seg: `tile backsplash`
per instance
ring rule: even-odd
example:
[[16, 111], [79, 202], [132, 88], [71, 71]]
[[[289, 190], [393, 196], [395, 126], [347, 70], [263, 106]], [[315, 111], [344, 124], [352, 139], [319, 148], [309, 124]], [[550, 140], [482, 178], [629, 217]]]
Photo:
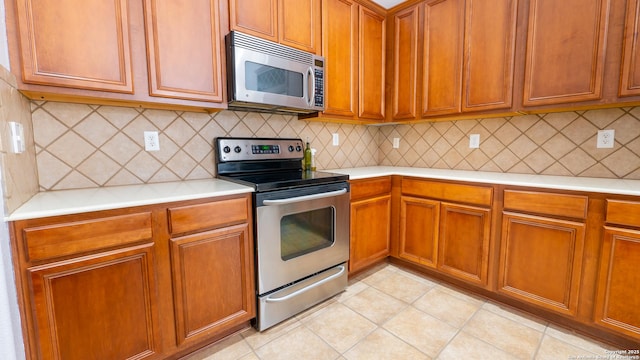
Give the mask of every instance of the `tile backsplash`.
[[[499, 172], [608, 178], [640, 179], [640, 107], [628, 108], [617, 108], [572, 112], [566, 112], [488, 119], [424, 123], [380, 128], [380, 165], [406, 166]], [[615, 129], [615, 147], [610, 149], [596, 148], [597, 130]], [[480, 134], [480, 148], [469, 149], [469, 134]], [[392, 140], [399, 137], [401, 146], [397, 149], [392, 149]]]
[[[40, 191], [49, 190], [147, 183], [215, 177], [213, 139], [218, 136], [255, 137], [299, 137], [310, 142], [318, 150], [316, 161], [318, 169], [380, 165], [409, 166], [516, 173], [640, 179], [640, 107], [555, 113], [477, 120], [444, 121], [406, 125], [372, 126], [309, 122], [291, 116], [225, 111], [211, 114], [91, 105], [32, 101], [31, 106], [37, 157]], [[614, 149], [596, 149], [596, 135], [598, 129], [614, 129], [616, 141]], [[161, 151], [148, 152], [143, 149], [143, 131], [159, 131]], [[480, 134], [480, 149], [469, 149], [469, 134]], [[340, 146], [331, 146], [333, 132], [340, 135]], [[396, 137], [400, 139], [400, 148], [393, 149], [391, 140]]]
[[[378, 128], [359, 125], [346, 125], [301, 121], [295, 116], [225, 111], [211, 114], [201, 113], [33, 101], [32, 110], [40, 190], [52, 190], [149, 183], [208, 178], [215, 176], [213, 141], [217, 136], [251, 137], [297, 137], [307, 140], [317, 149], [316, 162], [318, 169], [378, 165]], [[159, 131], [160, 151], [144, 151], [143, 131]], [[331, 146], [332, 133], [338, 133], [341, 140], [340, 146]]]

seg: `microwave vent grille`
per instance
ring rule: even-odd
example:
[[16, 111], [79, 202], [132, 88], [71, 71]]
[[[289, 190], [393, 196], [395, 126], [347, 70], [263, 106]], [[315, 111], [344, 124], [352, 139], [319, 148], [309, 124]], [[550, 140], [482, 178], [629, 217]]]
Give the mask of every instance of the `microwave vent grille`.
[[237, 32], [233, 32], [232, 39], [233, 46], [243, 48], [294, 61], [309, 65], [313, 64], [313, 59], [312, 54], [298, 50], [272, 42], [263, 40], [252, 36]]

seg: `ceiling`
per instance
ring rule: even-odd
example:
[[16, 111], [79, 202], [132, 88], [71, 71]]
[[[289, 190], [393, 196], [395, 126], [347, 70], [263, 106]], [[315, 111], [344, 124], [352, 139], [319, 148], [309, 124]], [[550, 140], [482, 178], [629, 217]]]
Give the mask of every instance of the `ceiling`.
[[371, 0], [374, 2], [378, 4], [387, 9], [388, 9], [401, 3], [405, 1], [406, 0]]

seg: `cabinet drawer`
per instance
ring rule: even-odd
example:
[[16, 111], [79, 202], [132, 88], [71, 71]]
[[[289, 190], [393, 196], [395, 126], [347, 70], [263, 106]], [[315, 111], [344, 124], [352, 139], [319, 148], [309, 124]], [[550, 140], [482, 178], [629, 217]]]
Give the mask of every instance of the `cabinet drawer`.
[[504, 206], [505, 210], [521, 211], [523, 212], [585, 219], [587, 215], [588, 199], [586, 196], [567, 195], [562, 194], [524, 191], [504, 190]]
[[403, 178], [402, 183], [402, 193], [408, 195], [433, 198], [442, 200], [472, 204], [484, 206], [491, 206], [493, 193], [493, 188], [469, 185], [445, 183], [431, 181], [412, 178]]
[[615, 200], [607, 200], [606, 221], [608, 223], [640, 227], [640, 202], [636, 202]]
[[369, 198], [378, 195], [390, 194], [391, 190], [391, 177], [386, 177], [374, 178], [370, 179], [354, 180], [350, 181], [351, 187], [351, 199], [352, 201], [360, 199]]
[[24, 228], [23, 233], [26, 242], [28, 261], [37, 261], [78, 254], [90, 252], [102, 249], [118, 247], [146, 240], [151, 241], [152, 235], [151, 212], [110, 217], [29, 228]]
[[249, 198], [247, 197], [236, 198], [208, 203], [190, 205], [179, 207], [169, 208], [168, 211], [170, 232], [172, 235], [227, 226], [248, 221]]

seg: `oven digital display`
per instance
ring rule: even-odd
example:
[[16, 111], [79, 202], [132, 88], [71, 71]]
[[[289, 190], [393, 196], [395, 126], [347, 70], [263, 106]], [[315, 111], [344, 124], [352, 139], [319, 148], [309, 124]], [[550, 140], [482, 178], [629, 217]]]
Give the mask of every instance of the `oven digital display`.
[[280, 153], [279, 146], [280, 145], [252, 145], [252, 153], [255, 154], [278, 154]]

